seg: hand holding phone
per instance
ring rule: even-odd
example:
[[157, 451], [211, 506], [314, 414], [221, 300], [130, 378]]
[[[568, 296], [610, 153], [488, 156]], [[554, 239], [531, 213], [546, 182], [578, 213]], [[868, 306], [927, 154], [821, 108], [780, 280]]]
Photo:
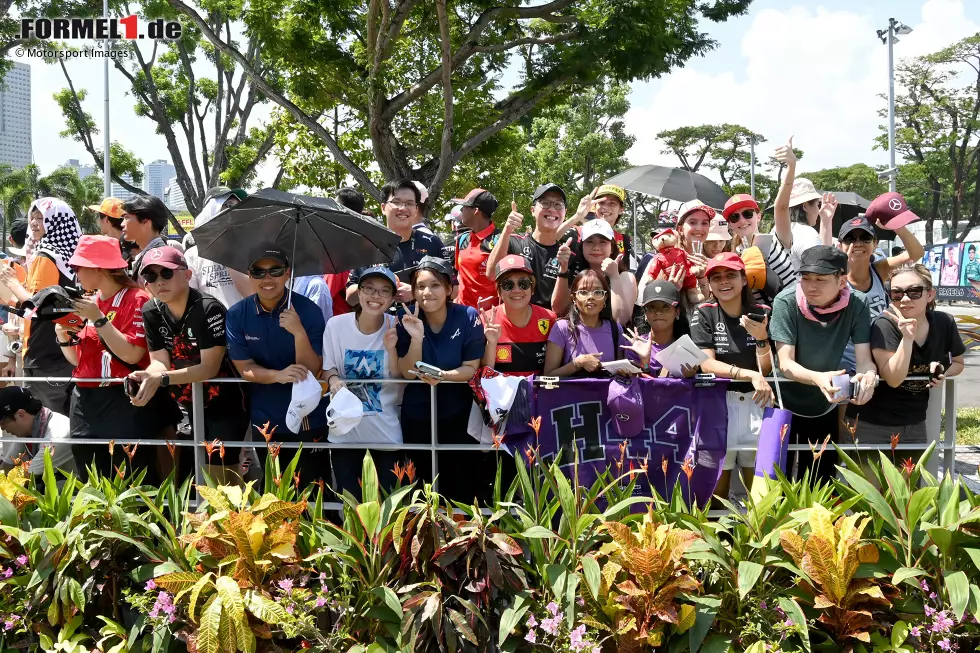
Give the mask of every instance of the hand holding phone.
[[444, 372], [443, 370], [435, 366], [419, 361], [415, 365], [412, 371], [418, 376], [427, 376], [436, 379], [442, 379]]

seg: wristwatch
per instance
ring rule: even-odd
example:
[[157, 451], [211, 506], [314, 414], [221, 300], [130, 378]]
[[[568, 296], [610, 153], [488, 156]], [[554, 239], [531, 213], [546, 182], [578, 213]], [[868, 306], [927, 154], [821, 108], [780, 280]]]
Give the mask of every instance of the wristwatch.
[[163, 373], [160, 378], [161, 378], [161, 384], [160, 382], [161, 387], [165, 387], [169, 386], [170, 382], [169, 374], [167, 373]]
[[757, 340], [755, 344], [756, 344], [756, 347], [760, 349], [765, 348], [769, 345], [769, 340], [767, 339], [763, 339], [765, 340]]
[[103, 316], [103, 317], [93, 322], [93, 326], [98, 329], [104, 326], [109, 322], [109, 318], [107, 316]]

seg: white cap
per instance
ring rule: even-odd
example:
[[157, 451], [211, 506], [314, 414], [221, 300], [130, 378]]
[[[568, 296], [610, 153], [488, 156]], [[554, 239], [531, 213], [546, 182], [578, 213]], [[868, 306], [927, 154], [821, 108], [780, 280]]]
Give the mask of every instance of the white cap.
[[326, 413], [330, 434], [341, 435], [345, 434], [358, 425], [363, 415], [363, 405], [360, 399], [344, 386], [332, 398]]
[[583, 242], [593, 235], [599, 235], [611, 241], [615, 240], [615, 235], [611, 226], [604, 220], [600, 218], [596, 218], [586, 222], [581, 229], [581, 241]]
[[286, 426], [292, 433], [300, 433], [302, 420], [318, 406], [322, 395], [321, 386], [312, 373], [308, 372], [307, 377], [303, 380], [293, 384], [291, 400], [286, 415]]

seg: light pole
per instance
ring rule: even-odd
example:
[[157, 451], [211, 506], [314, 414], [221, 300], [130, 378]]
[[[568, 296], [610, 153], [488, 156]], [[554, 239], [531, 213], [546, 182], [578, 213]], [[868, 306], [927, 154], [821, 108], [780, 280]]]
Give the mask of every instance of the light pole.
[[893, 50], [894, 44], [900, 42], [896, 35], [906, 35], [912, 32], [911, 28], [893, 18], [889, 18], [888, 28], [884, 30], [877, 30], [877, 36], [888, 48], [889, 100], [889, 125], [888, 132], [889, 154], [889, 169], [881, 174], [879, 178], [886, 176], [889, 178], [889, 190], [895, 193], [897, 184], [897, 173], [895, 147], [895, 104], [894, 81], [894, 61]]
[[757, 141], [756, 136], [754, 135], [749, 136], [750, 152], [750, 193], [754, 199], [756, 190], [755, 179], [755, 167], [756, 163], [754, 147]]
[[[110, 197], [111, 193], [110, 162], [110, 143], [109, 120], [109, 57], [111, 46], [108, 36], [105, 40], [104, 79], [104, 163], [104, 197]], [[103, 13], [105, 18], [109, 19], [109, 9], [108, 0], [103, 0]]]

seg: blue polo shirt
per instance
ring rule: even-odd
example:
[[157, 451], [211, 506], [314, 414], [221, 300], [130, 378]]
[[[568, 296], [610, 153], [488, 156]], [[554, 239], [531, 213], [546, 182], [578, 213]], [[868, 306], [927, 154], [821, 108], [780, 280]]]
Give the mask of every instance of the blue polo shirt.
[[[252, 360], [263, 367], [274, 370], [281, 370], [296, 363], [295, 337], [279, 325], [280, 314], [286, 309], [287, 299], [286, 294], [273, 311], [267, 311], [262, 307], [256, 294], [246, 297], [228, 310], [226, 318], [227, 355], [234, 361]], [[292, 384], [253, 384], [248, 384], [250, 396], [252, 424], [261, 426], [268, 422], [277, 427], [275, 437], [281, 440], [302, 439], [303, 433], [296, 435], [287, 429], [285, 419], [291, 398]], [[321, 355], [325, 321], [320, 308], [310, 300], [292, 291], [292, 306], [297, 312], [309, 338], [312, 347], [316, 354]], [[303, 432], [326, 425], [326, 409], [329, 403], [329, 395], [321, 399], [320, 405], [303, 420]]]
[[[464, 361], [482, 359], [485, 349], [484, 329], [477, 310], [473, 307], [450, 303], [447, 307], [446, 321], [438, 333], [433, 332], [428, 325], [425, 313], [420, 311], [420, 318], [426, 326], [422, 343], [422, 361], [444, 370], [450, 370], [459, 367]], [[437, 386], [437, 407], [439, 416], [454, 416], [464, 412], [469, 413], [473, 399], [469, 386], [461, 383], [444, 383]], [[430, 386], [423, 384], [409, 384], [405, 391], [402, 406], [402, 415], [412, 419], [428, 419], [430, 415]], [[400, 319], [404, 312], [399, 310], [398, 336], [396, 351], [399, 357], [404, 357], [408, 352], [412, 340], [402, 326]]]

